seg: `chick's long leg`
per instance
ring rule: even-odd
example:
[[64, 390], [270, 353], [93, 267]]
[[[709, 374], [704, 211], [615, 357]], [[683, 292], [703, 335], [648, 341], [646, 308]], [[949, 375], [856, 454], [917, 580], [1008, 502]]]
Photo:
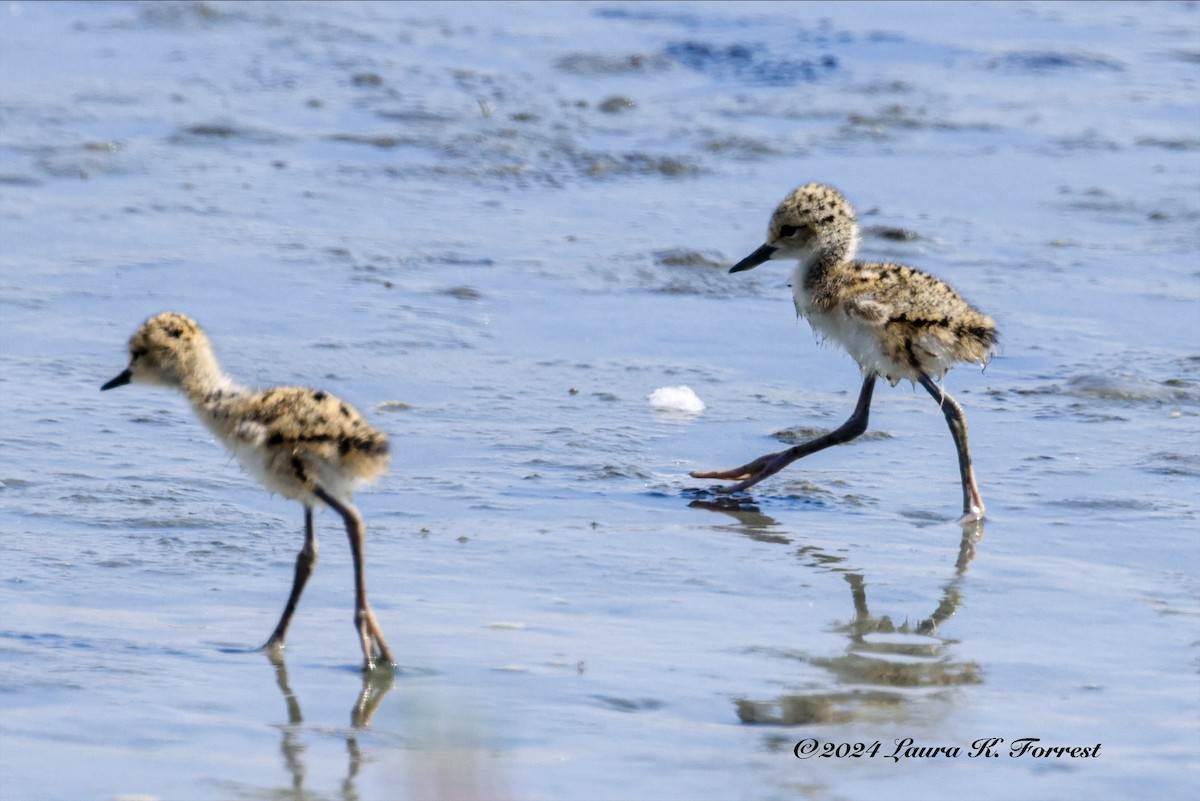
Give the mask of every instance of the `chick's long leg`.
[[870, 374], [864, 380], [854, 412], [843, 424], [836, 429], [821, 436], [781, 451], [762, 456], [740, 467], [725, 471], [691, 472], [691, 477], [735, 481], [740, 482], [732, 486], [716, 488], [718, 492], [730, 493], [744, 490], [785, 468], [796, 460], [829, 447], [850, 441], [867, 431], [870, 405], [876, 378], [875, 374]]
[[292, 589], [279, 622], [263, 649], [276, 654], [282, 651], [288, 626], [309, 577], [317, 560], [318, 548], [315, 531], [313, 509], [309, 506], [305, 506], [305, 543], [297, 557]]
[[336, 499], [319, 486], [313, 491], [318, 497], [341, 515], [345, 523], [352, 553], [355, 577], [355, 624], [360, 640], [367, 670], [373, 668], [377, 656], [390, 665], [395, 665], [395, 661], [386, 643], [379, 625], [368, 603], [365, 582], [365, 562], [363, 553], [365, 534], [365, 527], [361, 516], [353, 505]]
[[940, 405], [950, 430], [957, 450], [963, 495], [963, 515], [961, 522], [983, 519], [984, 514], [984, 505], [975, 478], [969, 448], [966, 418], [961, 406], [928, 375], [922, 374], [918, 381]]

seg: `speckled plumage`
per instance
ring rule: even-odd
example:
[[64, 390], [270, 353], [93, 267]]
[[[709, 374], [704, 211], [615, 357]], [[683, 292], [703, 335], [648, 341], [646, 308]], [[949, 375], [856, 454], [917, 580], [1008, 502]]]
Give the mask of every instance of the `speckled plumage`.
[[942, 406], [958, 450], [964, 497], [964, 519], [980, 519], [984, 510], [971, 467], [965, 419], [958, 404], [935, 383], [957, 362], [986, 363], [996, 351], [997, 333], [994, 321], [968, 303], [947, 283], [916, 268], [896, 263], [856, 261], [860, 233], [853, 209], [841, 193], [829, 186], [813, 183], [798, 188], [776, 208], [769, 223], [766, 243], [732, 268], [731, 273], [751, 269], [773, 258], [794, 258], [797, 262], [789, 280], [797, 314], [806, 319], [819, 336], [844, 348], [858, 363], [865, 379], [855, 413], [842, 427], [828, 435], [775, 454], [769, 454], [734, 470], [692, 473], [696, 477], [739, 481], [727, 491], [743, 490], [809, 453], [855, 438], [865, 430], [875, 377], [882, 377], [893, 385], [904, 379], [921, 384]]
[[278, 627], [265, 647], [280, 652], [292, 612], [316, 559], [316, 540], [312, 517], [314, 507], [328, 505], [341, 515], [348, 529], [356, 568], [356, 622], [368, 666], [372, 665], [376, 655], [393, 661], [366, 600], [361, 554], [365, 526], [351, 499], [357, 485], [385, 473], [390, 459], [386, 435], [369, 425], [354, 408], [325, 391], [296, 387], [279, 387], [253, 391], [239, 385], [222, 371], [206, 334], [193, 319], [176, 312], [163, 312], [148, 319], [132, 336], [128, 345], [130, 360], [128, 368], [101, 388], [110, 389], [129, 383], [146, 383], [178, 389], [188, 398], [198, 418], [235, 457], [244, 468], [268, 489], [301, 502], [305, 506], [306, 542], [298, 560], [291, 598]]
[[995, 322], [968, 304], [954, 289], [940, 279], [907, 265], [856, 261], [860, 231], [851, 205], [836, 189], [820, 184], [809, 184], [796, 190], [778, 206], [772, 217], [765, 247], [773, 250], [766, 258], [797, 258], [790, 282], [797, 313], [808, 320], [817, 333], [845, 347], [866, 373], [876, 373], [894, 385], [902, 379], [918, 382], [921, 373], [941, 378], [955, 362], [986, 362], [994, 352], [997, 340]]

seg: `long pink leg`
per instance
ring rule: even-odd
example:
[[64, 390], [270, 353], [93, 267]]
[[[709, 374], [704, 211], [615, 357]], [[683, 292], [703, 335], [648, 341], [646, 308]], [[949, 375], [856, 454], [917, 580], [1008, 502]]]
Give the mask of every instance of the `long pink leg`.
[[355, 622], [364, 655], [366, 670], [374, 669], [376, 657], [382, 658], [388, 665], [395, 666], [395, 661], [385, 641], [378, 623], [368, 603], [365, 582], [365, 569], [363, 552], [365, 535], [365, 527], [361, 516], [353, 505], [338, 500], [318, 486], [313, 491], [318, 497], [341, 515], [345, 523], [352, 553], [355, 578]]
[[296, 560], [293, 586], [284, 610], [278, 624], [263, 649], [277, 654], [282, 651], [288, 626], [309, 577], [317, 560], [318, 550], [314, 524], [313, 511], [311, 507], [305, 506], [305, 543]]
[[970, 454], [965, 415], [960, 405], [931, 378], [923, 373], [918, 381], [940, 405], [952, 435], [957, 450], [963, 494], [963, 512], [962, 523], [983, 518], [985, 509], [975, 478]]
[[801, 458], [829, 447], [851, 441], [867, 430], [869, 412], [876, 376], [872, 374], [865, 378], [855, 409], [849, 419], [835, 430], [806, 442], [781, 451], [762, 456], [740, 467], [725, 471], [693, 472], [689, 474], [695, 478], [739, 481], [734, 486], [718, 488], [719, 492], [730, 493], [744, 490], [781, 470]]

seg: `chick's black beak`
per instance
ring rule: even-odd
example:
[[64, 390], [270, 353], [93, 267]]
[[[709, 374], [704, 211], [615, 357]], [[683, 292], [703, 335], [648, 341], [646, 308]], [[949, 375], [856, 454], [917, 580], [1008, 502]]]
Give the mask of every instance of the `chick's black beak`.
[[106, 383], [101, 386], [101, 391], [107, 390], [122, 386], [130, 383], [132, 378], [131, 370], [127, 369]]
[[752, 269], [770, 259], [779, 248], [768, 244], [764, 244], [748, 256], [729, 269], [730, 274], [731, 273]]

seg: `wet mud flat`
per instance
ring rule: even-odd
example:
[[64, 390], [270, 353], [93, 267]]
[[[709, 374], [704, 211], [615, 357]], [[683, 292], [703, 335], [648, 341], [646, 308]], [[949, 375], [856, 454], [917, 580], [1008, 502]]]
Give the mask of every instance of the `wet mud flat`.
[[[1197, 495], [1200, 376], [1196, 7], [1187, 4], [843, 5], [717, 4], [8, 4], [0, 28], [0, 795], [28, 798], [724, 798], [961, 796], [985, 785], [1010, 798], [1176, 798], [1197, 791]], [[835, 184], [859, 210], [863, 257], [907, 262], [942, 277], [999, 322], [1003, 352], [984, 370], [956, 368], [945, 385], [966, 409], [988, 520], [961, 528], [954, 454], [941, 413], [920, 388], [879, 386], [866, 436], [802, 461], [734, 500], [689, 477], [834, 429], [850, 412], [860, 379], [852, 361], [795, 321], [783, 264], [729, 276], [727, 267], [762, 242], [767, 214], [788, 191], [811, 180]], [[161, 309], [183, 310], [204, 325], [228, 371], [254, 385], [313, 384], [350, 401], [392, 438], [392, 471], [355, 498], [366, 520], [370, 598], [401, 665], [393, 678], [361, 674], [352, 624], [351, 559], [335, 515], [319, 514], [322, 553], [278, 665], [254, 651], [274, 625], [301, 541], [296, 504], [262, 492], [223, 455], [177, 397], [148, 389], [115, 398], [97, 388], [123, 366], [128, 332]], [[654, 390], [687, 385], [704, 409], [652, 406]], [[970, 757], [974, 742], [995, 740], [996, 757]]]

